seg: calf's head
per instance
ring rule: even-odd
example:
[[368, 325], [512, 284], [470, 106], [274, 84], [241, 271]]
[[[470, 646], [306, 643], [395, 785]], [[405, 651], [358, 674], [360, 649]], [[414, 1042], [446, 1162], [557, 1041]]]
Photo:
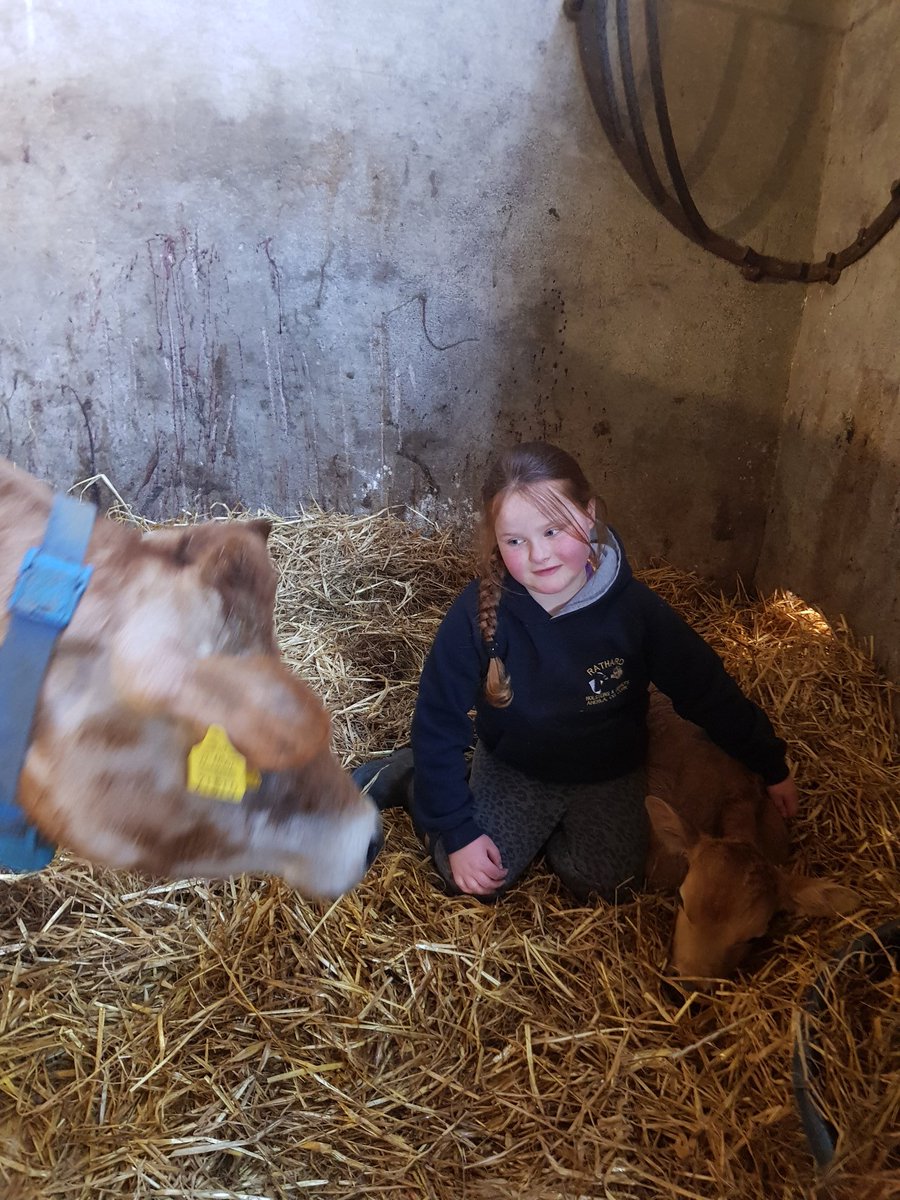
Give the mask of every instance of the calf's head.
[[758, 846], [746, 841], [698, 833], [663, 800], [650, 795], [646, 801], [655, 837], [669, 854], [681, 856], [685, 867], [670, 942], [667, 971], [701, 990], [709, 990], [717, 979], [730, 977], [744, 960], [754, 940], [763, 937], [778, 910], [819, 916], [849, 911], [860, 903], [856, 892], [837, 884], [803, 876], [771, 863]]
[[[45, 684], [19, 792], [24, 810], [47, 837], [96, 863], [173, 878], [224, 877], [244, 872], [275, 874], [308, 895], [335, 896], [358, 883], [380, 844], [380, 817], [371, 801], [361, 795], [330, 750], [330, 720], [320, 700], [280, 660], [274, 634], [275, 573], [266, 547], [267, 521], [240, 523], [218, 522], [140, 536], [110, 522], [100, 522], [88, 555], [95, 568], [87, 593], [59, 645]], [[188, 776], [188, 756], [213, 726], [249, 783], [223, 800]]]

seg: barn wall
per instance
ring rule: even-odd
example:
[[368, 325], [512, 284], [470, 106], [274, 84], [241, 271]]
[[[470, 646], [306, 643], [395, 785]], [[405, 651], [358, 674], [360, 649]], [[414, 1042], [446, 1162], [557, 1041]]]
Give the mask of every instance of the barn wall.
[[[762, 585], [787, 585], [834, 617], [844, 613], [858, 634], [874, 638], [876, 654], [894, 679], [900, 679], [900, 340], [897, 329], [900, 310], [900, 228], [895, 228], [864, 260], [844, 273], [835, 288], [809, 289], [792, 369], [773, 498], [759, 574]], [[888, 199], [890, 183], [900, 178], [900, 6], [890, 0], [859, 0], [854, 4], [840, 64], [817, 240], [820, 252], [846, 244]]]
[[[127, 501], [153, 518], [240, 501], [289, 513], [308, 497], [348, 511], [410, 503], [438, 517], [467, 512], [489, 448], [519, 434], [552, 437], [580, 454], [639, 560], [657, 551], [726, 581], [756, 568], [802, 296], [800, 289], [752, 286], [669, 227], [639, 195], [606, 145], [582, 77], [573, 30], [556, 0], [487, 4], [480, 0], [354, 0], [341, 4], [232, 0], [29, 0], [0, 7], [0, 220], [7, 236], [0, 262], [0, 451], [60, 486], [103, 472]], [[813, 237], [843, 5], [810, 0], [676, 0], [664, 35], [673, 115], [691, 181], [714, 223], [764, 249], [800, 254]]]

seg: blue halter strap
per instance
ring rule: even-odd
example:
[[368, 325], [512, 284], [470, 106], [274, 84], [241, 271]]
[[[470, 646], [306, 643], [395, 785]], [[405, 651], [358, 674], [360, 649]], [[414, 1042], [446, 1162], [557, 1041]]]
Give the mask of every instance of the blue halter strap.
[[23, 872], [41, 869], [51, 861], [55, 848], [46, 842], [28, 821], [16, 800], [19, 778], [30, 740], [33, 721], [42, 685], [57, 639], [69, 623], [89, 581], [93, 567], [82, 565], [96, 516], [95, 507], [64, 496], [55, 497], [42, 546], [26, 551], [9, 603], [10, 621], [5, 640], [0, 648], [0, 870]]

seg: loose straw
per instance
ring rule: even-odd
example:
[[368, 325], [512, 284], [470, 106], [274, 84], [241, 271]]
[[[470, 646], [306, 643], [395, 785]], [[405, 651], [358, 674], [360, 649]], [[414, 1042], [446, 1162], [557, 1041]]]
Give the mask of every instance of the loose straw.
[[[403, 812], [387, 813], [385, 848], [363, 884], [334, 904], [308, 903], [275, 880], [167, 884], [91, 868], [62, 856], [37, 876], [0, 879], [0, 1197], [18, 1200], [355, 1198], [463, 1200], [790, 1200], [826, 1196], [872, 1200], [900, 1194], [898, 983], [858, 980], [825, 1020], [821, 1104], [840, 1132], [837, 1161], [827, 1180], [817, 1181], [790, 1093], [790, 1061], [796, 1006], [824, 961], [852, 937], [900, 912], [897, 846], [900, 758], [889, 687], [841, 622], [833, 627], [795, 595], [722, 597], [691, 576], [661, 564], [642, 574], [708, 638], [788, 741], [804, 802], [794, 833], [794, 868], [854, 886], [865, 904], [852, 918], [779, 918], [768, 950], [701, 1008], [672, 1009], [659, 994], [659, 967], [672, 914], [672, 897], [647, 895], [623, 907], [579, 906], [539, 864], [500, 906], [443, 897]], [[274, 524], [271, 545], [281, 576], [276, 619], [285, 656], [322, 694], [334, 714], [335, 750], [348, 767], [406, 741], [420, 666], [443, 613], [473, 569], [454, 532], [386, 513], [360, 518], [313, 511]]]

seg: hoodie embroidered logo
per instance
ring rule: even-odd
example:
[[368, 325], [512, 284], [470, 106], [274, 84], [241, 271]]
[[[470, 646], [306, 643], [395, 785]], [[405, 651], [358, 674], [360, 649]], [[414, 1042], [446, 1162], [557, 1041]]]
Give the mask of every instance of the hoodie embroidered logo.
[[625, 679], [624, 660], [621, 656], [600, 661], [587, 669], [589, 693], [586, 698], [586, 705], [590, 706], [607, 703], [629, 689], [631, 680]]

